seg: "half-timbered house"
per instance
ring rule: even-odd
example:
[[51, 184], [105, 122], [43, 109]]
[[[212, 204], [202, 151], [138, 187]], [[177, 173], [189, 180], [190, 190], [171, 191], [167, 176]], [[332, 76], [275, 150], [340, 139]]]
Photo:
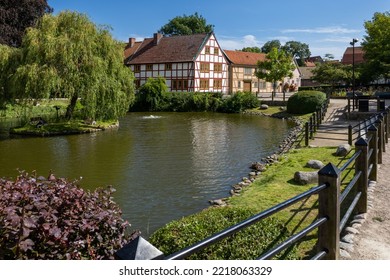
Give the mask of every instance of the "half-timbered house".
[[[240, 92], [248, 92], [257, 93], [270, 92], [274, 89], [272, 83], [260, 79], [256, 77], [255, 73], [258, 61], [264, 61], [266, 58], [266, 54], [262, 53], [258, 53], [237, 51], [225, 50], [225, 52], [231, 62], [229, 79], [230, 87], [232, 93]], [[292, 78], [286, 77], [277, 84], [277, 91], [281, 91], [283, 90], [282, 86], [288, 84], [292, 90], [297, 90], [300, 85], [300, 73], [295, 61], [291, 61], [295, 65]]]
[[125, 49], [125, 64], [131, 68], [134, 73], [137, 87], [145, 83], [148, 78], [154, 78], [161, 77], [165, 78], [169, 91], [174, 92], [184, 91], [193, 92], [221, 92], [225, 94], [229, 92], [228, 74], [229, 68], [229, 62], [227, 56], [220, 47], [214, 33], [166, 37], [159, 33], [155, 33], [153, 38], [147, 38], [140, 42], [136, 42], [135, 38], [130, 38], [128, 44]]

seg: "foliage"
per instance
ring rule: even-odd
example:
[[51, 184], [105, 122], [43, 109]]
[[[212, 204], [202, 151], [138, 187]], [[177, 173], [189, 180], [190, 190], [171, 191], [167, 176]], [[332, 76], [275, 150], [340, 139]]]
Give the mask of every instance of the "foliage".
[[54, 97], [64, 97], [70, 100], [66, 115], [68, 119], [72, 118], [76, 102], [80, 98], [84, 108], [82, 117], [100, 120], [116, 119], [126, 113], [134, 98], [134, 87], [132, 71], [123, 65], [123, 49], [121, 44], [113, 39], [106, 29], [97, 27], [84, 15], [72, 12], [61, 12], [58, 16], [46, 15], [42, 18], [37, 27], [28, 30], [21, 48], [21, 56], [16, 71], [11, 80], [15, 96], [21, 99], [36, 99]]
[[0, 259], [111, 259], [116, 251], [131, 240], [127, 232], [129, 224], [121, 218], [121, 211], [110, 195], [115, 191], [112, 187], [98, 189], [93, 192], [87, 192], [80, 188], [74, 183], [70, 183], [63, 179], [57, 179], [51, 174], [48, 179], [41, 177], [30, 176], [23, 172], [13, 182], [0, 178]]
[[[330, 85], [334, 86], [342, 84], [347, 83], [352, 79], [352, 70], [350, 66], [337, 63], [329, 62], [327, 63], [318, 64], [312, 71], [313, 74], [312, 79], [320, 83], [330, 84]], [[355, 69], [355, 76], [359, 76], [357, 69]]]
[[364, 57], [367, 62], [372, 66], [368, 68], [374, 78], [390, 78], [390, 12], [385, 12], [383, 13], [375, 13], [371, 21], [366, 21], [364, 25], [367, 33], [362, 44], [364, 52]]
[[[161, 250], [165, 255], [169, 255], [204, 239], [233, 225], [243, 221], [257, 213], [252, 210], [246, 208], [221, 207], [217, 208], [209, 208], [197, 214], [172, 222], [156, 231], [150, 238], [150, 242]], [[258, 258], [263, 253], [275, 242], [280, 242], [285, 239], [288, 233], [281, 223], [276, 218], [268, 218], [249, 227], [244, 230], [213, 245], [189, 257], [189, 259], [208, 260], [235, 260], [242, 259], [246, 260]], [[279, 258], [286, 259], [292, 259], [296, 258], [295, 251], [291, 250], [284, 254], [279, 254]]]
[[4, 107], [6, 103], [7, 102], [8, 102], [12, 99], [9, 92], [9, 77], [13, 70], [15, 57], [18, 52], [19, 51], [15, 48], [9, 47], [10, 46], [0, 44], [0, 109]]
[[260, 53], [262, 52], [260, 48], [258, 47], [245, 47], [240, 51], [247, 52]]
[[26, 28], [34, 26], [41, 17], [46, 13], [51, 13], [53, 9], [49, 6], [46, 0], [2, 0], [0, 6], [0, 44], [4, 44], [15, 47], [19, 47], [21, 45], [23, 36], [25, 32]]
[[183, 16], [178, 16], [172, 19], [166, 24], [160, 28], [158, 32], [168, 36], [183, 35], [188, 35], [204, 33], [209, 33], [213, 31], [214, 26], [210, 24], [207, 24], [206, 19], [197, 13], [188, 16], [184, 14]]
[[138, 96], [139, 100], [143, 106], [145, 106], [151, 111], [155, 111], [160, 109], [161, 104], [160, 104], [164, 94], [167, 92], [167, 86], [164, 78], [160, 77], [156, 78], [148, 78], [146, 82], [139, 88], [138, 92]]
[[246, 109], [250, 109], [254, 108], [259, 107], [260, 103], [260, 102], [257, 97], [253, 93], [247, 92], [237, 92], [237, 93], [229, 97], [224, 100], [219, 111], [227, 113], [237, 113], [245, 111]]
[[307, 44], [296, 41], [289, 41], [285, 43], [285, 45], [281, 48], [289, 55], [297, 59], [299, 66], [303, 66], [306, 59], [310, 57], [311, 53], [309, 49], [309, 45]]
[[257, 69], [255, 75], [260, 79], [273, 83], [273, 88], [272, 101], [276, 90], [276, 83], [289, 75], [290, 79], [292, 76], [292, 71], [294, 70], [294, 66], [292, 62], [292, 58], [283, 51], [278, 49], [274, 47], [266, 56], [266, 60], [257, 62]]
[[270, 40], [272, 41], [268, 41], [262, 46], [261, 51], [263, 53], [267, 53], [271, 52], [273, 48], [277, 48], [275, 49], [280, 50], [282, 46], [279, 40]]
[[299, 91], [293, 95], [288, 99], [287, 106], [287, 112], [291, 114], [305, 114], [309, 113], [314, 112], [319, 109], [320, 109], [326, 100], [326, 94], [322, 92], [316, 91]]

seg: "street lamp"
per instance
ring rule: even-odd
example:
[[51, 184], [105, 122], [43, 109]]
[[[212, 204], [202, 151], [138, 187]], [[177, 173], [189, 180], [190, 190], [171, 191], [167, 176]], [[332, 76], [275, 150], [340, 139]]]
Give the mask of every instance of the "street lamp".
[[352, 57], [352, 81], [353, 79], [352, 87], [352, 91], [353, 97], [355, 108], [357, 108], [357, 102], [355, 94], [355, 43], [359, 42], [357, 41], [359, 40], [354, 38], [350, 43], [350, 45], [352, 45], [353, 52]]

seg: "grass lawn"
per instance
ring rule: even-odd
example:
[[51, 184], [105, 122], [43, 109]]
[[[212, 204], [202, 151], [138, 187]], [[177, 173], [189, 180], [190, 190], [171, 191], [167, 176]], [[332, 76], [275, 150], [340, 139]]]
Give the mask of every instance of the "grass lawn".
[[[305, 167], [306, 163], [313, 158], [321, 161], [325, 164], [331, 162], [340, 167], [348, 158], [343, 159], [334, 155], [336, 147], [325, 147], [323, 148], [305, 148], [293, 150], [283, 156], [281, 160], [277, 163], [268, 167], [266, 171], [259, 176], [251, 186], [247, 188], [238, 196], [234, 196], [228, 199], [228, 203], [234, 207], [250, 207], [255, 209], [260, 212], [270, 208], [303, 192], [308, 190], [317, 184], [305, 185], [298, 185], [293, 179], [295, 171], [314, 171], [312, 169]], [[308, 225], [316, 219], [318, 213], [317, 208], [318, 195], [315, 195], [303, 201], [297, 203], [282, 211], [275, 214], [274, 216], [283, 221], [291, 233], [294, 234]], [[301, 241], [298, 246], [299, 254], [303, 259], [313, 255], [311, 251], [315, 246], [316, 241], [316, 231], [313, 232]], [[348, 174], [349, 168], [345, 171], [348, 175], [346, 179], [350, 178], [353, 174]]]
[[118, 122], [114, 121], [104, 122], [97, 122], [93, 124], [87, 124], [83, 121], [79, 120], [74, 120], [70, 121], [54, 123], [50, 123], [37, 127], [36, 125], [29, 123], [22, 127], [12, 128], [9, 133], [21, 135], [46, 136], [64, 135], [73, 134], [89, 133], [106, 129], [118, 126]]

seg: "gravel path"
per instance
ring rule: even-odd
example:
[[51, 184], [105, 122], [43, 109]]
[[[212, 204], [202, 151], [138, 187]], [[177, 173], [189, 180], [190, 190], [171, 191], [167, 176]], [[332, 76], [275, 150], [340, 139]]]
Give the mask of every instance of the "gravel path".
[[378, 180], [374, 191], [371, 193], [370, 198], [372, 205], [368, 211], [366, 220], [358, 230], [360, 232], [355, 235], [353, 242], [353, 249], [349, 252], [349, 256], [342, 259], [363, 260], [390, 260], [390, 178], [389, 174], [390, 170], [390, 144], [386, 144], [387, 152], [383, 154], [383, 159], [382, 164], [379, 165], [378, 176]]

